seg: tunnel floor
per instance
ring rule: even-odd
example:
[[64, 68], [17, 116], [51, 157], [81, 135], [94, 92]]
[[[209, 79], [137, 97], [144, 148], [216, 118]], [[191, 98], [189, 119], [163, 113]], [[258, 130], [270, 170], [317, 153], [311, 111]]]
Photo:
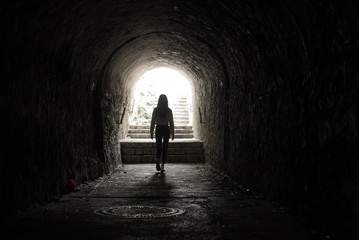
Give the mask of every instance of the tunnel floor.
[[164, 174], [155, 171], [155, 164], [129, 164], [117, 169], [113, 173], [102, 178], [79, 186], [79, 191], [64, 195], [60, 198], [31, 210], [24, 212], [6, 220], [2, 239], [175, 239], [306, 239], [319, 239], [317, 235], [297, 217], [291, 215], [289, 210], [233, 183], [224, 175], [214, 170], [206, 164], [174, 164], [168, 163]]

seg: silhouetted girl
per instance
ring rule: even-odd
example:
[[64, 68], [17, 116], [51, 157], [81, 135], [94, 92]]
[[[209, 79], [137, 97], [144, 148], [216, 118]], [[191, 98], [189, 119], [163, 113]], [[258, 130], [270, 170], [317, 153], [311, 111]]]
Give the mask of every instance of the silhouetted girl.
[[[151, 139], [153, 139], [153, 131], [156, 124], [155, 138], [156, 136], [156, 146], [157, 150], [156, 159], [156, 167], [157, 171], [164, 172], [164, 164], [166, 161], [166, 157], [170, 135], [172, 136], [172, 140], [174, 140], [174, 126], [172, 110], [168, 106], [168, 100], [165, 94], [161, 94], [159, 97], [157, 107], [153, 109], [151, 124], [150, 132], [151, 136]], [[161, 154], [162, 152], [161, 167], [160, 166], [160, 160]]]

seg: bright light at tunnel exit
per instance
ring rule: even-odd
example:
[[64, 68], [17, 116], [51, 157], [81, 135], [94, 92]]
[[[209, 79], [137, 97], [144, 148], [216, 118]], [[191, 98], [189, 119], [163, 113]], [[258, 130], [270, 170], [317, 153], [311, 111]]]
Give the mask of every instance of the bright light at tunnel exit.
[[[133, 120], [138, 114], [138, 104], [144, 106], [144, 103], [154, 101], [157, 105], [157, 101], [160, 94], [166, 94], [169, 102], [170, 109], [177, 99], [185, 97], [187, 98], [187, 102], [190, 108], [192, 101], [192, 87], [188, 79], [179, 72], [173, 69], [164, 67], [160, 67], [148, 71], [143, 74], [139, 79], [135, 86], [134, 91], [134, 108]], [[152, 113], [152, 109], [147, 109], [145, 112]], [[191, 122], [191, 115], [190, 120]]]
[[144, 73], [140, 78], [136, 85], [135, 90], [135, 96], [138, 91], [144, 90], [148, 90], [156, 95], [166, 94], [169, 100], [169, 101], [174, 98], [181, 96], [191, 97], [191, 86], [187, 78], [185, 78], [182, 74], [175, 70], [170, 68], [161, 67], [159, 68], [153, 69]]

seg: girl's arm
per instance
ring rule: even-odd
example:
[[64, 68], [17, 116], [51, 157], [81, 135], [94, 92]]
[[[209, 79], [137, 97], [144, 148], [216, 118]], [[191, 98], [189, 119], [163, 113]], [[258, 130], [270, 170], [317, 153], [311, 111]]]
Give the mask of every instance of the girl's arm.
[[172, 110], [170, 110], [170, 119], [169, 120], [170, 124], [170, 128], [172, 139], [173, 141], [174, 139], [174, 124]]
[[152, 114], [151, 122], [150, 131], [151, 139], [153, 139], [153, 134], [155, 123], [155, 109], [156, 111], [155, 107]]

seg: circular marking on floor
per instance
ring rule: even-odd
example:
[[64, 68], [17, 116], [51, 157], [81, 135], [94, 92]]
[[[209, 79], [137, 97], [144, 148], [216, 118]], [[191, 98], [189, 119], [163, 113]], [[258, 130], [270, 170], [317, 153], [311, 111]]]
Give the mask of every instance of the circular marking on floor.
[[153, 218], [168, 217], [178, 215], [184, 213], [184, 210], [176, 208], [165, 207], [149, 205], [116, 205], [118, 206], [113, 206], [96, 209], [93, 213], [104, 216], [110, 216], [122, 218]]

